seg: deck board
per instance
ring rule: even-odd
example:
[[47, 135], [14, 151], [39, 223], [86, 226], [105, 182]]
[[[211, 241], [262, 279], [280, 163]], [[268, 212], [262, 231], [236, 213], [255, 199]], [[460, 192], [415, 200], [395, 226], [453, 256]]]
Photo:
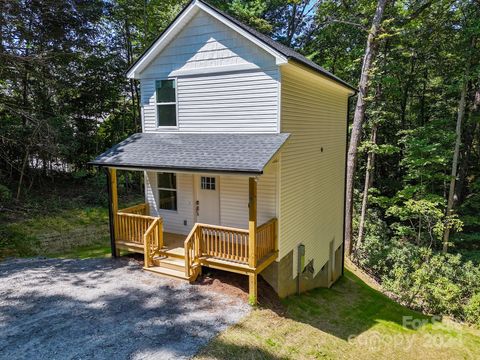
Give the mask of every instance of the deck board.
[[170, 233], [164, 232], [164, 249], [161, 251], [167, 255], [177, 256], [181, 256], [183, 257], [185, 253], [184, 248], [184, 242], [186, 239], [187, 235], [178, 234], [174, 233]]

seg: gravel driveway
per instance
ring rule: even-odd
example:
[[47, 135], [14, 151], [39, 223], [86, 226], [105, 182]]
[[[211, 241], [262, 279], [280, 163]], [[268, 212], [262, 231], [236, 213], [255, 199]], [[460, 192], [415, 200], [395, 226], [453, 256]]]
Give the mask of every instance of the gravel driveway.
[[130, 259], [111, 260], [107, 259], [71, 260], [49, 259], [29, 259], [25, 260], [10, 260], [0, 263], [0, 359], [178, 359], [191, 357], [210, 339], [228, 326], [235, 323], [248, 313], [250, 307], [238, 297], [206, 290], [198, 286], [192, 286], [185, 282], [167, 279], [142, 271], [138, 263]]

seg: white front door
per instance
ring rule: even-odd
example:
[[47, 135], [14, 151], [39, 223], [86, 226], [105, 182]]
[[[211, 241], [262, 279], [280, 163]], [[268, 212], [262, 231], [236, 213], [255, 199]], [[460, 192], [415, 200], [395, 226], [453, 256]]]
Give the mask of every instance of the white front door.
[[207, 224], [220, 225], [220, 212], [219, 205], [220, 201], [219, 196], [219, 178], [214, 176], [197, 176], [197, 200], [196, 204], [197, 214], [197, 222]]

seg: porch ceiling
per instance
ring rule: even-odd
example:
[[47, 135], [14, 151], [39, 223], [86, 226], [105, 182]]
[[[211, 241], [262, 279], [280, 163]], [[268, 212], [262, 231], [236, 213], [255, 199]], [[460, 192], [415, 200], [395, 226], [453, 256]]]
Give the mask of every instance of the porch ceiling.
[[285, 142], [290, 134], [285, 133], [277, 134], [209, 134], [159, 133], [138, 133], [131, 136], [100, 155], [89, 164], [108, 167], [148, 169], [156, 170], [238, 173], [257, 175], [262, 174], [264, 168]]

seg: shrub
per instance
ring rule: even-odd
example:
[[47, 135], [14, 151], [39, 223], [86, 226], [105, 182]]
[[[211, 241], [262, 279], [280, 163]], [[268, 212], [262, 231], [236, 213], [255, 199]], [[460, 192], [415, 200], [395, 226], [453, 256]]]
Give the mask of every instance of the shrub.
[[466, 320], [472, 323], [480, 324], [480, 292], [478, 292], [470, 298], [466, 305], [465, 304], [463, 309], [465, 316], [465, 320]]
[[455, 255], [436, 253], [432, 249], [397, 240], [390, 240], [371, 236], [366, 238], [360, 251], [358, 261], [361, 266], [373, 272], [380, 280], [384, 288], [395, 295], [401, 303], [431, 314], [447, 315], [460, 319], [480, 324], [480, 267], [469, 261], [465, 262], [460, 254]]
[[10, 200], [12, 196], [10, 189], [7, 186], [0, 184], [0, 202], [6, 202]]

